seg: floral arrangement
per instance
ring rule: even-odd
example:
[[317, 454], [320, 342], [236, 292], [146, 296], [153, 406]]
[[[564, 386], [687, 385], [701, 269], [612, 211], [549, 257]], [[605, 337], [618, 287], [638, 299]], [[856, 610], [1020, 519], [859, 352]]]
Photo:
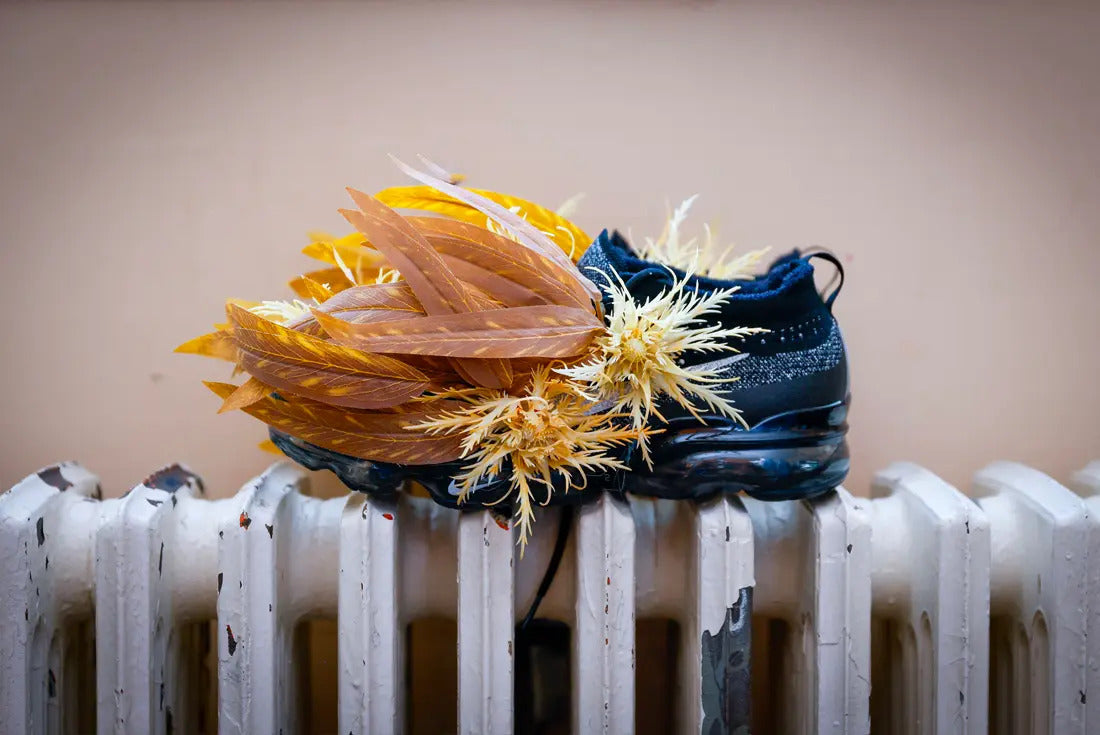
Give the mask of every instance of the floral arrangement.
[[[591, 239], [562, 214], [514, 196], [460, 186], [461, 179], [432, 166], [426, 172], [397, 164], [422, 185], [388, 188], [372, 196], [349, 188], [353, 208], [339, 210], [356, 231], [340, 238], [317, 234], [303, 252], [325, 264], [290, 281], [296, 300], [226, 303], [227, 322], [177, 349], [226, 360], [248, 378], [242, 383], [208, 382], [208, 387], [223, 399], [222, 411], [238, 409], [287, 434], [328, 450], [367, 460], [416, 466], [465, 460], [456, 480], [461, 500], [483, 479], [508, 476], [520, 545], [526, 545], [537, 504], [550, 497], [555, 477], [566, 492], [583, 490], [586, 476], [593, 471], [626, 471], [619, 449], [634, 444], [649, 462], [648, 439], [660, 429], [656, 400], [664, 395], [695, 412], [698, 404], [739, 419], [735, 406], [711, 388], [715, 376], [681, 367], [677, 359], [684, 352], [730, 350], [729, 340], [758, 331], [750, 328], [722, 329], [706, 321], [733, 291], [695, 292], [683, 276], [660, 296], [638, 304], [615, 274], [583, 274], [575, 264]], [[686, 202], [662, 237], [649, 244], [677, 260], [692, 248], [677, 240]]]

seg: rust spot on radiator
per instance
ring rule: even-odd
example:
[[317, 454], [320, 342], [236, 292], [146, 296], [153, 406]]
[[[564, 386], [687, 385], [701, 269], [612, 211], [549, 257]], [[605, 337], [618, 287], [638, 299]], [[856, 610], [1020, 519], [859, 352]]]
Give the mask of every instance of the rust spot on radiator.
[[273, 525], [271, 524], [265, 524], [265, 527], [268, 533], [269, 537], [269, 538], [273, 538]]
[[246, 512], [241, 512], [239, 519], [239, 526], [247, 530], [251, 523], [251, 519], [249, 517]]
[[394, 518], [393, 514], [389, 513], [383, 513], [382, 516], [387, 520], [388, 520], [392, 521]]
[[40, 517], [36, 523], [36, 529], [38, 546], [40, 547], [44, 544], [45, 540], [44, 525], [44, 518]]
[[226, 624], [227, 637], [228, 651], [231, 656], [235, 654], [235, 651], [237, 647], [237, 641], [231, 629], [230, 625]]
[[73, 486], [72, 483], [65, 478], [62, 474], [60, 465], [56, 465], [39, 471], [37, 475], [42, 481], [62, 492]]

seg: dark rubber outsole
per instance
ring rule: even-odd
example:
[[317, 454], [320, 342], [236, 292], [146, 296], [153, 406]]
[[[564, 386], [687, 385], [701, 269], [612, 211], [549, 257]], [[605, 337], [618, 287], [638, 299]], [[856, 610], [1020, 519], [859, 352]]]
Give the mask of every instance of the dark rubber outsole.
[[[549, 498], [536, 498], [547, 506], [576, 506], [595, 501], [603, 492], [669, 499], [703, 501], [722, 493], [745, 493], [760, 500], [775, 501], [811, 498], [838, 487], [849, 472], [848, 447], [843, 433], [838, 432], [810, 437], [804, 433], [772, 432], [765, 434], [707, 430], [668, 435], [655, 449], [655, 464], [651, 470], [635, 456], [632, 471], [590, 477], [584, 489], [574, 486], [567, 492], [558, 486]], [[394, 499], [409, 480], [422, 486], [437, 504], [459, 510], [508, 509], [509, 481], [506, 477], [481, 484], [460, 504], [451, 477], [462, 468], [457, 462], [426, 468], [371, 462], [323, 449], [271, 429], [271, 440], [289, 457], [311, 470], [332, 470], [349, 489], [384, 499]]]
[[673, 420], [666, 431], [656, 436], [650, 446], [652, 467], [636, 456], [630, 459], [631, 472], [621, 473], [620, 489], [628, 493], [659, 498], [703, 500], [721, 493], [744, 493], [761, 500], [772, 501], [810, 498], [829, 491], [841, 484], [849, 471], [849, 453], [846, 439], [848, 399], [836, 403], [775, 416], [748, 430], [730, 422], [701, 425], [693, 419]]
[[675, 460], [656, 462], [654, 468], [636, 467], [631, 472], [622, 474], [621, 490], [630, 494], [669, 499], [705, 500], [721, 493], [744, 493], [759, 500], [774, 501], [811, 498], [829, 491], [840, 485], [848, 474], [849, 463], [847, 442], [842, 435], [810, 446], [761, 446], [693, 452], [679, 456]]
[[[349, 489], [383, 499], [394, 499], [408, 481], [422, 486], [437, 504], [458, 510], [471, 511], [489, 508], [507, 510], [510, 481], [505, 471], [501, 477], [479, 484], [461, 504], [452, 478], [464, 468], [459, 461], [429, 466], [407, 466], [375, 462], [345, 455], [313, 445], [274, 429], [268, 429], [271, 440], [289, 458], [311, 470], [331, 470]], [[555, 482], [555, 488], [549, 499], [539, 494], [541, 487], [536, 487], [536, 500], [548, 506], [575, 506], [595, 501], [603, 491], [610, 489], [614, 479], [609, 475], [594, 475], [581, 486], [575, 481], [567, 493], [563, 482]]]

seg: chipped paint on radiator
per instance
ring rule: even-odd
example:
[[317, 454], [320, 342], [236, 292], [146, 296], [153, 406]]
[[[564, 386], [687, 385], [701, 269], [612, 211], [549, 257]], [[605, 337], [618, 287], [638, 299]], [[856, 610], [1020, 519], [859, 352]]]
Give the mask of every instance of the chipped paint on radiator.
[[702, 698], [703, 720], [701, 731], [705, 733], [715, 732], [745, 734], [749, 733], [751, 698], [750, 690], [752, 587], [741, 588], [737, 602], [727, 610], [722, 626], [715, 632], [704, 630], [701, 644], [702, 652]]

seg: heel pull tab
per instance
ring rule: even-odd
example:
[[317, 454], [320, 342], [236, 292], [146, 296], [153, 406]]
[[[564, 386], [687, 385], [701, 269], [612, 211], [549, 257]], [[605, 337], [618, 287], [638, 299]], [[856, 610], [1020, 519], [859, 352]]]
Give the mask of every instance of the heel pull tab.
[[826, 250], [818, 250], [804, 254], [803, 259], [806, 263], [816, 258], [827, 261], [835, 267], [836, 273], [832, 279], [826, 284], [825, 289], [827, 292], [835, 281], [836, 285], [827, 296], [823, 293], [822, 297], [826, 306], [831, 312], [832, 306], [844, 283], [844, 267], [838, 258], [832, 253]]

